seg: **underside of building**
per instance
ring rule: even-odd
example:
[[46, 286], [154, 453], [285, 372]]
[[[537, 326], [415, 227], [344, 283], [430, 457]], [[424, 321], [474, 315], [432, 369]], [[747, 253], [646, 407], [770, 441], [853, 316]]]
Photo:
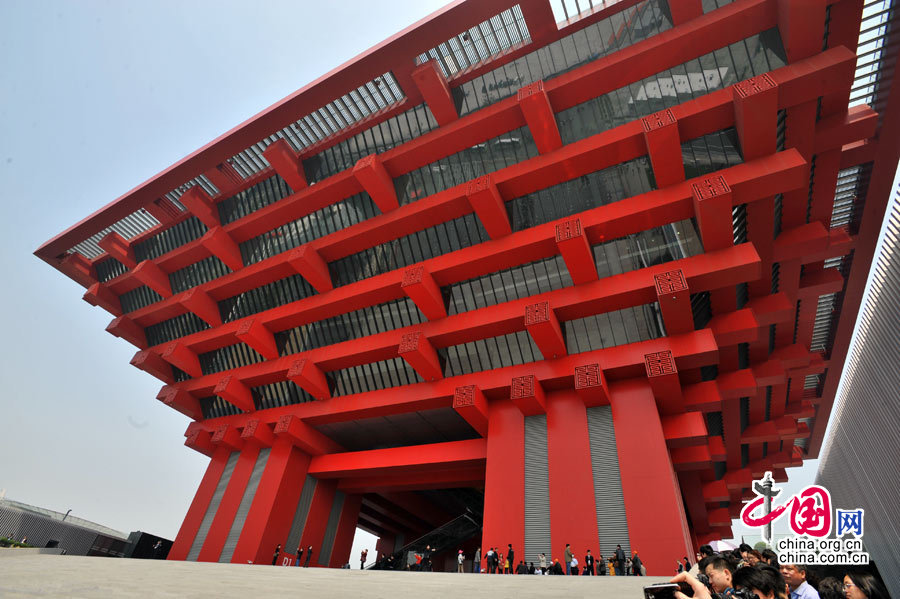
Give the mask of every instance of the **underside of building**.
[[890, 94], [897, 43], [890, 0], [628, 0], [582, 3], [557, 24], [548, 0], [460, 0], [383, 42], [232, 130], [43, 245], [36, 254], [87, 289], [83, 299], [113, 315], [108, 331], [139, 348], [131, 363], [165, 383], [157, 398], [190, 418], [185, 445], [211, 458], [168, 559], [268, 564], [278, 543], [290, 560], [297, 547], [312, 547], [312, 567], [347, 564], [356, 527], [378, 535], [381, 556], [435, 546], [439, 569], [449, 550], [513, 546], [517, 559], [558, 556], [567, 542], [578, 552], [638, 551], [650, 574], [663, 574], [701, 543], [727, 537], [755, 478], [770, 470], [777, 481], [820, 449], [899, 156], [898, 98]]

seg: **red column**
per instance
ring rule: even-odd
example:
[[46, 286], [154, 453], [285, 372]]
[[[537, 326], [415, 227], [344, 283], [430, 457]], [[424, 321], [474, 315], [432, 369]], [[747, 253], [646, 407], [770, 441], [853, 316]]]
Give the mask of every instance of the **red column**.
[[667, 448], [660, 419], [652, 389], [645, 380], [630, 380], [610, 384], [610, 396], [624, 502], [632, 551], [638, 552], [650, 575], [664, 575], [670, 573], [672, 561], [690, 553], [691, 542], [679, 486]]
[[379, 559], [387, 556], [393, 553], [396, 540], [395, 534], [384, 534], [378, 538], [375, 549], [376, 551], [376, 558]]
[[586, 409], [583, 401], [572, 389], [547, 396], [547, 438], [551, 539], [554, 550], [570, 543], [575, 553], [581, 557], [589, 548], [595, 556], [598, 552], [598, 529]]
[[173, 560], [185, 560], [189, 552], [194, 539], [209, 505], [231, 452], [227, 447], [219, 447], [214, 453], [178, 533], [166, 559]]
[[411, 75], [436, 121], [441, 126], [451, 123], [459, 118], [453, 98], [446, 78], [435, 60], [430, 60], [413, 69]]
[[310, 566], [317, 566], [331, 509], [334, 502], [338, 479], [320, 479], [317, 483], [301, 538], [301, 546], [305, 549], [311, 545], [314, 553], [310, 562]]
[[357, 494], [351, 494], [345, 496], [328, 567], [338, 568], [350, 561], [350, 553], [360, 510], [362, 496]]
[[288, 536], [310, 460], [309, 456], [294, 446], [288, 437], [278, 437], [272, 446], [269, 456], [231, 561], [235, 563], [265, 563], [277, 544], [284, 544]]
[[259, 453], [260, 449], [256, 443], [248, 443], [242, 449], [231, 478], [225, 491], [202, 548], [198, 556], [198, 561], [214, 562], [218, 560], [223, 548]]
[[510, 542], [520, 557], [524, 548], [524, 498], [525, 494], [524, 469], [524, 416], [510, 400], [501, 400], [490, 403], [488, 429], [482, 550], [484, 554], [489, 547], [496, 547], [501, 553], [505, 553]]
[[685, 176], [679, 131], [677, 121], [672, 110], [667, 109], [642, 118], [645, 142], [658, 188], [662, 188], [685, 180]]

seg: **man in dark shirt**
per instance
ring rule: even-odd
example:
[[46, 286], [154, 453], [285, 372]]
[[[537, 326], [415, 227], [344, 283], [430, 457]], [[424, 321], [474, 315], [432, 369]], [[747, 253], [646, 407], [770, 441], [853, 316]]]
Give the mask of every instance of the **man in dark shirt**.
[[625, 574], [624, 570], [625, 562], [625, 555], [623, 550], [620, 544], [618, 544], [615, 553], [615, 572], [617, 576], [621, 576]]
[[508, 550], [506, 558], [510, 564], [510, 568], [509, 572], [511, 573], [513, 572], [514, 556], [514, 551], [511, 544], [508, 544]]
[[589, 548], [585, 557], [585, 562], [584, 566], [585, 570], [584, 574], [589, 575], [594, 575], [594, 566], [595, 562], [594, 558], [591, 554], [591, 552]]

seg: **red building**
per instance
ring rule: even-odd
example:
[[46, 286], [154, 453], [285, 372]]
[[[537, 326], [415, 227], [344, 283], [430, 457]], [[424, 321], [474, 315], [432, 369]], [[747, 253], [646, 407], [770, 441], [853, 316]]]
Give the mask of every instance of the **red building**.
[[157, 398], [189, 417], [186, 445], [211, 459], [170, 554], [171, 559], [269, 563], [275, 545], [313, 547], [312, 565], [337, 566], [347, 562], [356, 526], [375, 533], [384, 555], [423, 538], [442, 549], [513, 546], [519, 559], [559, 556], [565, 544], [610, 555], [617, 544], [640, 554], [650, 574], [663, 574], [700, 543], [729, 535], [753, 478], [771, 469], [777, 479], [820, 449], [898, 158], [898, 99], [890, 94], [892, 3], [846, 0], [623, 0], [596, 4], [556, 24], [548, 0], [461, 0], [405, 30], [247, 121], [43, 245], [36, 254], [87, 289], [84, 299], [114, 316], [107, 330], [139, 348], [131, 363], [165, 383]]

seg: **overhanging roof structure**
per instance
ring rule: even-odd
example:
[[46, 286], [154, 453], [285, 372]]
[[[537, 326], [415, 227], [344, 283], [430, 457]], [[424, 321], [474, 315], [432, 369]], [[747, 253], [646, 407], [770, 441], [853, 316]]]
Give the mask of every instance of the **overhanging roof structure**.
[[[593, 5], [556, 24], [547, 0], [454, 2], [258, 114], [41, 246], [35, 254], [87, 288], [85, 299], [115, 316], [107, 330], [140, 348], [132, 363], [165, 382], [158, 398], [189, 416], [188, 444], [214, 458], [185, 526], [184, 557], [219, 559], [227, 529], [206, 546], [190, 547], [230, 458], [254, 446], [253, 464], [273, 460], [279, 438], [311, 457], [303, 472], [347, 496], [485, 484], [485, 543], [509, 529], [493, 498], [496, 489], [533, 487], [492, 473], [491, 427], [531, 427], [535, 417], [546, 417], [544, 447], [593, 452], [602, 426], [594, 409], [611, 405], [631, 546], [647, 537], [633, 511], [668, 497], [694, 539], [725, 535], [754, 477], [818, 455], [900, 153], [897, 96], [890, 93], [897, 47], [892, 2], [755, 0], [719, 1], [624, 0]], [[642, 422], [656, 432], [658, 471], [679, 483], [655, 499], [636, 499], [641, 482], [629, 479], [626, 457]], [[266, 552], [256, 538], [238, 543], [234, 559]], [[524, 472], [529, 476], [528, 436], [506, 441], [525, 444]], [[588, 496], [603, 486], [595, 479], [582, 481]], [[562, 493], [550, 474], [549, 499]]]

